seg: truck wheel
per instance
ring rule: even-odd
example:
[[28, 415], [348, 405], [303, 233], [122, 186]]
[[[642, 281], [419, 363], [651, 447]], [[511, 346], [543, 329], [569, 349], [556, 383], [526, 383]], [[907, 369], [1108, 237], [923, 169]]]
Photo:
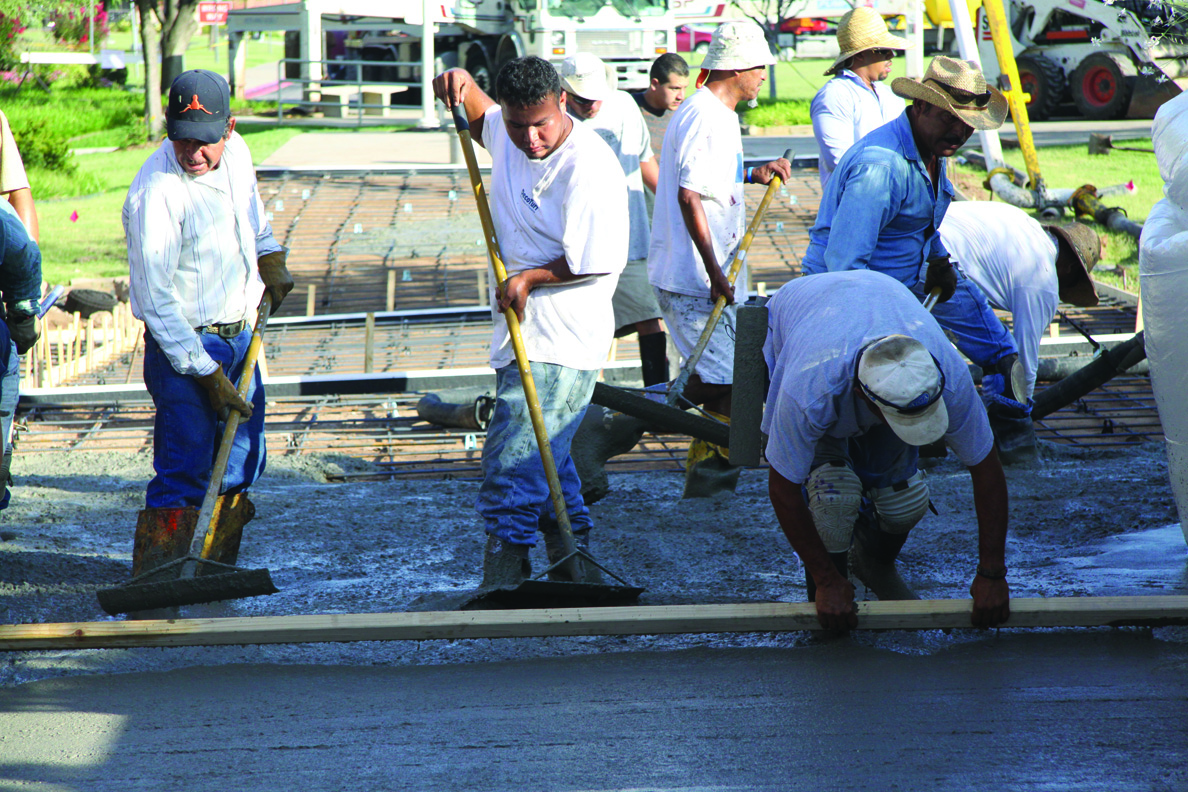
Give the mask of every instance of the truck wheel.
[[1056, 112], [1064, 93], [1065, 79], [1062, 69], [1057, 63], [1042, 55], [1027, 55], [1016, 58], [1022, 91], [1032, 96], [1026, 107], [1030, 120], [1045, 120]]
[[1132, 88], [1130, 80], [1115, 56], [1103, 53], [1095, 53], [1084, 59], [1072, 73], [1070, 88], [1073, 99], [1078, 109], [1085, 118], [1093, 120], [1121, 119], [1127, 111]]
[[113, 310], [118, 302], [118, 298], [114, 294], [92, 289], [72, 289], [66, 296], [65, 310], [69, 313], [79, 313], [83, 320], [96, 313]]
[[709, 48], [709, 43], [703, 41], [698, 43], [694, 46], [693, 51], [698, 54], [704, 55], [708, 52]]
[[491, 98], [495, 99], [494, 76], [491, 71], [487, 57], [480, 51], [476, 52], [476, 47], [472, 47], [467, 57], [465, 69], [469, 72], [478, 86]]

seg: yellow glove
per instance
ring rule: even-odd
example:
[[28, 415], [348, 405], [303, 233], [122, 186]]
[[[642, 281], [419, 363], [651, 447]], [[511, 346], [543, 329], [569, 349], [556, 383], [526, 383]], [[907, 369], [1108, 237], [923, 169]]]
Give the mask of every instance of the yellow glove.
[[294, 288], [294, 282], [286, 266], [286, 252], [282, 250], [258, 256], [258, 270], [268, 292], [272, 298], [271, 314], [275, 314], [284, 298]]

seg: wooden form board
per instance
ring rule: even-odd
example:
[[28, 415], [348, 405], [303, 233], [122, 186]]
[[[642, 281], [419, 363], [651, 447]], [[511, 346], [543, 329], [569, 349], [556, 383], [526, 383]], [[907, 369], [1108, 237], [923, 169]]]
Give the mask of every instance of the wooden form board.
[[[759, 603], [753, 604], [653, 606], [495, 611], [338, 614], [17, 625], [0, 626], [0, 651], [63, 649], [409, 640], [737, 632], [820, 630], [813, 605], [806, 603]], [[1134, 596], [1130, 597], [1012, 598], [1010, 619], [1003, 628], [1161, 625], [1188, 625], [1188, 596]], [[863, 602], [858, 605], [860, 630], [969, 628], [972, 600], [928, 600], [901, 602]]]

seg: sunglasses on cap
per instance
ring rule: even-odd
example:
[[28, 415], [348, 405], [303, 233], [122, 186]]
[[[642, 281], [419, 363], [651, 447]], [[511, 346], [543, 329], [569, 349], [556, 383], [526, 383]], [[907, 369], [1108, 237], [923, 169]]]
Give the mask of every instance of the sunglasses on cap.
[[924, 391], [907, 405], [899, 405], [884, 399], [875, 393], [859, 379], [859, 384], [866, 395], [878, 405], [894, 409], [897, 413], [907, 416], [918, 414], [928, 409], [943, 396], [946, 382], [944, 371], [934, 356], [931, 356], [940, 376], [939, 385], [935, 393], [930, 394]]
[[934, 80], [927, 80], [933, 83], [952, 98], [957, 105], [962, 106], [968, 106], [972, 105], [981, 108], [985, 108], [990, 102], [992, 95], [988, 89], [983, 94], [977, 94], [961, 89], [949, 86]]

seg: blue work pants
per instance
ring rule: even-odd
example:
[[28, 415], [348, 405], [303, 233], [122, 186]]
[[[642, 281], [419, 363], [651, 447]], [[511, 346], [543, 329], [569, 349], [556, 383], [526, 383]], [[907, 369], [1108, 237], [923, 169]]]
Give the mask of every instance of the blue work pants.
[[[144, 380], [156, 407], [154, 427], [154, 467], [156, 474], [147, 487], [146, 504], [150, 508], [200, 507], [208, 486], [224, 427], [211, 405], [206, 391], [194, 377], [177, 373], [150, 333], [145, 333]], [[240, 422], [219, 494], [232, 494], [246, 490], [263, 472], [266, 459], [264, 432], [265, 394], [258, 366], [246, 398], [253, 408], [252, 418]], [[233, 384], [238, 384], [253, 331], [246, 327], [237, 337], [225, 339], [214, 333], [199, 333], [204, 349], [221, 367]]]
[[[1018, 352], [1012, 337], [1001, 320], [996, 316], [978, 287], [962, 275], [958, 277], [955, 293], [950, 299], [935, 306], [932, 311], [933, 316], [941, 327], [953, 338], [956, 346], [972, 363], [989, 369], [1001, 359]], [[911, 289], [922, 302], [926, 296], [921, 280]]]
[[[496, 403], [488, 429], [482, 457], [483, 480], [475, 507], [483, 519], [486, 532], [510, 543], [534, 546], [540, 515], [554, 516], [548, 485], [517, 366], [513, 364], [497, 370]], [[579, 478], [570, 454], [571, 443], [590, 401], [598, 372], [580, 370], [552, 364], [532, 362], [531, 368], [571, 525], [576, 533], [592, 528], [589, 511], [581, 495]]]

